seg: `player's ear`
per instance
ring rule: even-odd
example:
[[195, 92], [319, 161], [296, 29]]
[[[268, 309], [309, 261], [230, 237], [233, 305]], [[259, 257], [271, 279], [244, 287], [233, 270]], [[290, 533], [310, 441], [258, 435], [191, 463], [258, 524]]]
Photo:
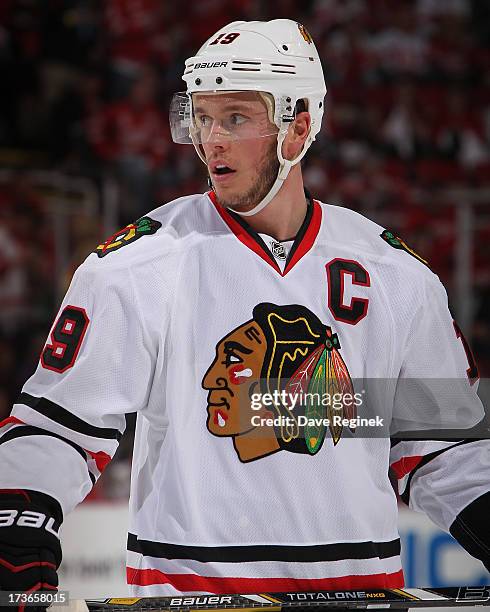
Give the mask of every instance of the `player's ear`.
[[292, 125], [295, 135], [303, 142], [305, 141], [309, 133], [311, 125], [311, 116], [307, 111], [303, 111], [296, 116], [295, 120]]
[[284, 142], [283, 151], [283, 155], [285, 159], [293, 159], [298, 156], [302, 149], [310, 131], [311, 125], [311, 115], [306, 111], [302, 111], [297, 114], [295, 119], [290, 125]]

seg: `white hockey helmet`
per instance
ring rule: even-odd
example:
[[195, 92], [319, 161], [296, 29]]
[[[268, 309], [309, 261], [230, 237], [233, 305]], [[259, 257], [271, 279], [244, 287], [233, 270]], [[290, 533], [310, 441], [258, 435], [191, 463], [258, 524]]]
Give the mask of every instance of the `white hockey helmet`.
[[[186, 60], [183, 78], [187, 85], [187, 91], [175, 94], [170, 107], [170, 124], [173, 141], [179, 143], [193, 143], [200, 158], [206, 163], [204, 153], [198, 138], [193, 114], [192, 95], [198, 93], [207, 93], [253, 91], [269, 95], [274, 104], [269, 104], [270, 120], [277, 128], [277, 153], [280, 165], [278, 176], [270, 192], [253, 210], [239, 213], [245, 216], [254, 214], [265, 207], [278, 192], [293, 165], [301, 160], [321, 128], [326, 87], [319, 55], [311, 37], [303, 25], [289, 19], [278, 19], [266, 22], [254, 21], [248, 22], [238, 21], [230, 23], [208, 39], [195, 56]], [[311, 128], [303, 149], [294, 160], [285, 160], [282, 155], [282, 146], [289, 124], [294, 120], [296, 103], [302, 99], [311, 117]]]

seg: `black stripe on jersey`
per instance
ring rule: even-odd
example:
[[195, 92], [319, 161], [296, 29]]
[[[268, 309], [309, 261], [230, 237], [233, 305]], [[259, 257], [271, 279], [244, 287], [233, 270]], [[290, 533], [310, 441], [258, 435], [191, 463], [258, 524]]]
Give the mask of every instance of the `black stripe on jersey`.
[[490, 571], [490, 531], [488, 528], [488, 518], [490, 515], [490, 491], [474, 500], [459, 513], [449, 529], [451, 534], [471, 555], [481, 560], [484, 564], [486, 568]]
[[411, 441], [430, 441], [453, 442], [460, 442], [464, 440], [490, 438], [490, 428], [486, 415], [481, 421], [474, 426], [466, 429], [443, 429], [406, 431], [397, 433], [391, 440], [391, 449], [400, 442]]
[[446, 448], [435, 451], [426, 455], [409, 474], [404, 492], [400, 496], [403, 502], [408, 505], [409, 504], [410, 490], [411, 482], [414, 476], [420, 468], [426, 465], [435, 458], [443, 453], [462, 445], [474, 442], [479, 441], [478, 439], [469, 439], [460, 441]]
[[[419, 430], [398, 432], [395, 437], [391, 438], [390, 443], [391, 449], [401, 442], [422, 441], [428, 441], [449, 442], [458, 443], [464, 441], [473, 441], [490, 438], [490, 423], [489, 418], [486, 414], [483, 419], [474, 426], [466, 429], [451, 429]], [[444, 433], [444, 437], [440, 436]]]
[[78, 433], [96, 438], [107, 439], [114, 439], [119, 442], [123, 434], [118, 429], [96, 427], [79, 418], [61, 406], [43, 397], [36, 397], [22, 391], [16, 403], [24, 404], [50, 419], [61, 425]]
[[[64, 442], [70, 446], [82, 457], [85, 462], [87, 462], [87, 454], [79, 445], [57, 434], [37, 427], [27, 425], [23, 425], [11, 429], [5, 433], [0, 438], [0, 445], [4, 443], [17, 438], [38, 435], [50, 436], [58, 439]], [[95, 484], [96, 478], [90, 471], [87, 464], [88, 472], [93, 485]]]
[[388, 558], [400, 555], [400, 540], [396, 539], [388, 542], [375, 542], [343, 543], [307, 546], [257, 545], [241, 546], [218, 546], [214, 547], [188, 546], [140, 540], [133, 534], [129, 533], [127, 545], [128, 550], [147, 556], [170, 559], [189, 559], [202, 562], [214, 562], [231, 563], [269, 561], [298, 562], [322, 562], [352, 559]]
[[307, 210], [305, 218], [296, 236], [293, 244], [290, 250], [286, 261], [285, 268], [287, 267], [294, 255], [302, 241], [308, 229], [313, 213], [314, 207], [309, 193], [305, 192], [305, 195], [307, 199]]
[[[390, 447], [393, 448], [399, 444], [403, 442], [412, 442], [416, 441], [433, 442], [452, 442], [455, 444], [466, 440], [466, 438], [456, 437], [444, 438], [440, 438], [420, 436], [411, 436], [407, 435], [406, 437], [398, 438], [392, 438], [390, 441]], [[477, 439], [482, 439], [480, 438], [474, 438]]]
[[275, 266], [277, 265], [274, 257], [270, 250], [265, 243], [261, 236], [247, 223], [243, 217], [235, 213], [230, 209], [228, 207], [227, 212], [253, 239], [261, 248], [265, 254]]

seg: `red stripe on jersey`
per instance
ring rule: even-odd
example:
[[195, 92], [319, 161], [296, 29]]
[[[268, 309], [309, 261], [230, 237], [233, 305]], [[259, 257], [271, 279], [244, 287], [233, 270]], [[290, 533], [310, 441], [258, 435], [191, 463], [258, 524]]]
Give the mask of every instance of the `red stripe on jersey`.
[[84, 449], [95, 461], [97, 468], [99, 472], [103, 472], [103, 471], [111, 460], [111, 456], [106, 453], [102, 451], [97, 452], [93, 452], [86, 449]]
[[413, 470], [420, 462], [424, 458], [421, 456], [412, 456], [410, 457], [403, 457], [391, 465], [391, 467], [395, 474], [398, 480], [400, 479]]
[[39, 561], [31, 562], [18, 566], [12, 564], [6, 560], [0, 557], [0, 564], [6, 568], [13, 573], [17, 573], [34, 567], [47, 567], [51, 568], [55, 570], [57, 569], [55, 564], [47, 561]]
[[1, 421], [0, 422], [0, 428], [12, 423], [17, 424], [25, 424], [24, 422], [16, 417], [12, 416], [10, 416], [5, 419]]
[[283, 275], [284, 277], [294, 266], [312, 247], [320, 228], [322, 217], [322, 211], [321, 207], [317, 201], [313, 200], [313, 213], [309, 224], [305, 234], [299, 245], [285, 269]]
[[241, 594], [270, 592], [333, 590], [348, 590], [364, 588], [399, 588], [404, 586], [403, 570], [389, 574], [385, 573], [366, 575], [355, 575], [332, 578], [314, 579], [270, 578], [205, 577], [194, 574], [167, 574], [155, 569], [138, 569], [127, 566], [127, 583], [140, 586], [146, 586], [158, 584], [169, 584], [181, 592], [195, 591], [219, 594], [227, 594], [236, 593]]
[[218, 213], [226, 224], [237, 238], [246, 246], [256, 253], [260, 257], [270, 265], [281, 275], [281, 271], [278, 265], [272, 261], [268, 253], [265, 253], [261, 246], [250, 236], [238, 222], [229, 215], [225, 208], [218, 204], [215, 193], [210, 191], [209, 196], [215, 207]]

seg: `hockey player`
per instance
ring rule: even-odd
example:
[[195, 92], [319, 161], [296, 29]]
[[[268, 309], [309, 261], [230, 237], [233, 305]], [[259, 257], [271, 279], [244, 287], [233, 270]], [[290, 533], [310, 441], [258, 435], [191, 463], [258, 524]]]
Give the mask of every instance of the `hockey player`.
[[[320, 130], [326, 91], [319, 55], [307, 30], [295, 21], [234, 22], [215, 33], [185, 66], [186, 92], [174, 97], [170, 117], [174, 141], [192, 143], [208, 169], [212, 188], [209, 193], [184, 197], [158, 208], [98, 246], [77, 271], [51, 330], [35, 374], [27, 381], [11, 415], [0, 426], [0, 585], [7, 590], [55, 589], [61, 553], [58, 535], [62, 518], [83, 500], [115, 452], [125, 424], [124, 413], [137, 411], [130, 505], [127, 580], [133, 595], [251, 592], [403, 586], [396, 499], [388, 474], [389, 465], [398, 479], [402, 499], [454, 535], [468, 551], [490, 567], [489, 508], [490, 457], [488, 440], [454, 435], [409, 436], [363, 433], [351, 423], [362, 411], [360, 381], [388, 380], [378, 406], [384, 420], [403, 429], [474, 427], [485, 417], [476, 389], [477, 372], [462, 335], [449, 314], [445, 290], [426, 264], [392, 233], [350, 210], [318, 202], [304, 192], [300, 161]], [[431, 382], [444, 379], [452, 394], [431, 392]]]

